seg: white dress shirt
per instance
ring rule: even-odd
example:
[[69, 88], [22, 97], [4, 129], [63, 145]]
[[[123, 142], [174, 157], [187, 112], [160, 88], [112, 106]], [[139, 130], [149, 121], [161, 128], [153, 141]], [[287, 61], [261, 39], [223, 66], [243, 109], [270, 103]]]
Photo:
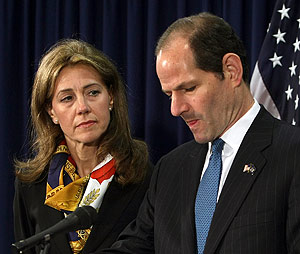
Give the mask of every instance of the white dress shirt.
[[[260, 106], [256, 100], [254, 100], [254, 103], [247, 113], [243, 116], [229, 129], [220, 137], [225, 143], [222, 153], [222, 170], [217, 199], [218, 200], [223, 187], [231, 166], [241, 144], [243, 139], [260, 109]], [[213, 143], [209, 142], [209, 147], [201, 177], [201, 179], [208, 166], [209, 160], [211, 153], [211, 147]]]

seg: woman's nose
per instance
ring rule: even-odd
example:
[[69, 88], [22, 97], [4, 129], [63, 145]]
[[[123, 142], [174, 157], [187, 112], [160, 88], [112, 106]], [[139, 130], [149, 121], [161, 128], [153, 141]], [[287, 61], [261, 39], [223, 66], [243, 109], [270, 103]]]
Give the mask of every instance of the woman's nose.
[[90, 108], [86, 99], [84, 98], [79, 98], [78, 101], [78, 107], [77, 109], [79, 114], [83, 114], [89, 112], [90, 110]]

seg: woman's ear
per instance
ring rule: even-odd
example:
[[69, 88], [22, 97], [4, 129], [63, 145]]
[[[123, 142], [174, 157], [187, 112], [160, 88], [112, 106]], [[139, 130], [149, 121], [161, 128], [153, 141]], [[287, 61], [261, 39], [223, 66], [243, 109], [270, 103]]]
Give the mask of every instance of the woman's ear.
[[109, 96], [110, 100], [109, 101], [109, 110], [111, 111], [113, 108], [113, 98], [110, 94]]
[[235, 86], [241, 85], [243, 73], [243, 69], [241, 61], [239, 56], [233, 53], [228, 53], [224, 55], [222, 61], [223, 67], [223, 71], [225, 78], [227, 78], [231, 80]]
[[48, 113], [52, 120], [54, 124], [59, 124], [59, 122], [58, 118], [57, 118], [55, 113], [52, 107], [50, 105], [47, 110]]

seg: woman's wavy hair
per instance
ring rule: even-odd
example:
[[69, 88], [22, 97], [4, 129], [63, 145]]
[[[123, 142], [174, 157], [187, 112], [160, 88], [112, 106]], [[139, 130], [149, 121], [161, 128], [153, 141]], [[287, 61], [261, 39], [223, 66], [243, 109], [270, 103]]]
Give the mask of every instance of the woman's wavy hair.
[[35, 76], [31, 100], [31, 149], [33, 156], [25, 161], [15, 160], [16, 175], [21, 181], [28, 182], [32, 182], [38, 179], [46, 169], [58, 144], [64, 139], [64, 134], [59, 125], [55, 125], [52, 121], [48, 113], [54, 92], [55, 82], [61, 70], [67, 66], [79, 64], [85, 64], [92, 67], [98, 71], [104, 82], [109, 93], [112, 97], [114, 102], [114, 106], [111, 112], [111, 119], [107, 130], [101, 137], [97, 154], [100, 161], [110, 152], [116, 161], [116, 178], [119, 183], [123, 185], [140, 182], [144, 178], [148, 159], [147, 145], [143, 142], [132, 138], [130, 131], [126, 94], [124, 84], [118, 72], [116, 67], [108, 57], [91, 45], [81, 40], [69, 39], [64, 39], [52, 46], [45, 54], [42, 58]]

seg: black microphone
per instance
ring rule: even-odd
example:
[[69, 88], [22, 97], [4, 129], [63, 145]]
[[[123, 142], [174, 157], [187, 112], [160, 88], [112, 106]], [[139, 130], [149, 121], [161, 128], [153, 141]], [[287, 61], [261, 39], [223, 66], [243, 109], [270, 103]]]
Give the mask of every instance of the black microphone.
[[18, 250], [23, 250], [28, 249], [39, 243], [40, 243], [44, 240], [50, 240], [51, 236], [57, 233], [63, 233], [83, 229], [87, 229], [96, 222], [97, 213], [96, 209], [90, 206], [82, 206], [84, 207], [79, 207], [73, 212], [56, 224], [49, 228], [43, 231], [24, 240], [21, 240], [11, 245]]

